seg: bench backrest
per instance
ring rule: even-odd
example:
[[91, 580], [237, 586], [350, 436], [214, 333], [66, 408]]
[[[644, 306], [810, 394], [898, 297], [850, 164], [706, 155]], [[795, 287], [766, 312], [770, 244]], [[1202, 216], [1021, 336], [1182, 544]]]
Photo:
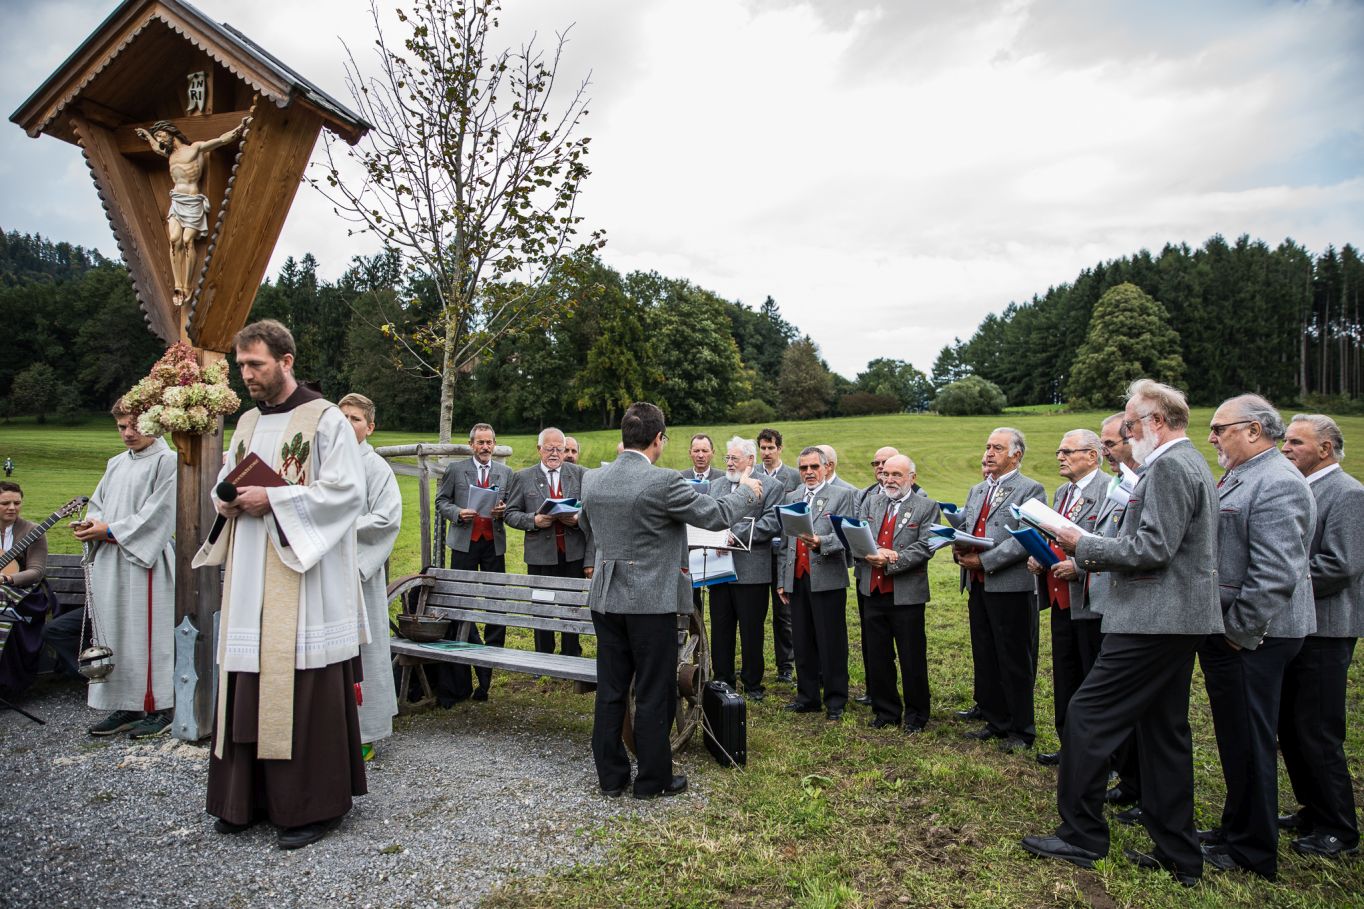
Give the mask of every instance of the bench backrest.
[[595, 633], [587, 608], [590, 580], [583, 578], [565, 578], [434, 568], [423, 573], [432, 580], [424, 592], [423, 607], [426, 614], [438, 615], [460, 621], [468, 621], [591, 635]]

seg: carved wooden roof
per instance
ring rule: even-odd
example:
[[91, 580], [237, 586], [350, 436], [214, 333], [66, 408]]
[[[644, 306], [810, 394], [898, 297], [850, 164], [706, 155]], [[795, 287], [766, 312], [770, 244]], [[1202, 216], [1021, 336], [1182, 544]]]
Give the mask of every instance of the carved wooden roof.
[[[216, 23], [189, 4], [176, 0], [124, 0], [64, 63], [9, 118], [34, 137], [43, 132], [74, 144], [78, 141], [68, 120], [60, 115], [79, 100], [89, 116], [103, 110], [120, 122], [150, 120], [145, 104], [149, 85], [165, 81], [165, 72], [178, 73], [206, 54], [280, 109], [299, 103], [315, 111], [325, 127], [353, 145], [369, 128], [369, 124], [230, 25]], [[175, 65], [182, 58], [185, 66]]]

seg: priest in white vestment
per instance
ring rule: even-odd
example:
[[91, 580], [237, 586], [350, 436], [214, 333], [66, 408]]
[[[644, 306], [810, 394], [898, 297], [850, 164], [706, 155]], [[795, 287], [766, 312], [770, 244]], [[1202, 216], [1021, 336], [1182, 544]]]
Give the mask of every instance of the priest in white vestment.
[[385, 565], [397, 539], [401, 525], [403, 502], [392, 468], [367, 441], [375, 429], [375, 405], [369, 398], [352, 392], [340, 399], [339, 407], [357, 436], [366, 484], [365, 511], [357, 523], [358, 559], [367, 619], [371, 640], [361, 646], [363, 678], [361, 688], [363, 696], [358, 708], [363, 755], [367, 761], [373, 757], [373, 743], [392, 735], [392, 718], [398, 711], [391, 660], [388, 597]]
[[215, 492], [215, 504], [226, 525], [202, 547], [195, 566], [225, 561], [226, 568], [219, 662], [217, 712], [209, 771], [207, 806], [219, 833], [236, 834], [263, 820], [279, 827], [278, 846], [289, 850], [315, 843], [337, 826], [366, 786], [359, 735], [354, 664], [361, 643], [368, 640], [357, 559], [356, 524], [364, 509], [365, 485], [355, 435], [338, 409], [293, 378], [294, 339], [281, 323], [266, 320], [246, 326], [234, 340], [236, 361], [247, 389], [259, 408], [242, 415], [230, 441], [220, 483], [251, 453], [286, 480], [286, 485], [241, 483], [225, 502]]
[[94, 622], [113, 653], [114, 670], [102, 680], [89, 683], [88, 706], [113, 713], [87, 730], [93, 735], [108, 736], [127, 731], [132, 738], [148, 738], [168, 731], [174, 702], [175, 550], [177, 455], [162, 439], [138, 432], [136, 415], [126, 410], [120, 402], [112, 411], [127, 451], [108, 460], [106, 471], [92, 495], [85, 520], [73, 526], [73, 534], [90, 549], [92, 557], [91, 594]]

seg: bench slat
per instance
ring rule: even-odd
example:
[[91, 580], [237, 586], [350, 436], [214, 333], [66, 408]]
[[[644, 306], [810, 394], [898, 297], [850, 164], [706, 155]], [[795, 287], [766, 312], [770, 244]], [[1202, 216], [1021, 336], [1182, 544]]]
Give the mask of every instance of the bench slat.
[[428, 605], [428, 614], [456, 620], [560, 632], [595, 635], [595, 629], [590, 620], [569, 620], [549, 617], [518, 615], [475, 609], [434, 606]]
[[597, 681], [595, 659], [587, 657], [576, 657], [497, 647], [471, 646], [447, 649], [396, 638], [389, 645], [392, 652], [425, 660], [453, 662], [494, 669], [499, 669], [592, 683]]
[[516, 616], [536, 616], [580, 621], [589, 619], [587, 607], [577, 605], [515, 601], [499, 601], [490, 598], [448, 595], [439, 587], [427, 597], [427, 608], [436, 605], [453, 608], [466, 608], [492, 613], [505, 614], [510, 617], [509, 624], [516, 624]]
[[572, 591], [585, 591], [590, 589], [591, 581], [586, 578], [566, 578], [547, 576], [539, 576], [446, 569], [432, 567], [426, 570], [424, 574], [443, 580], [504, 587], [509, 585], [542, 589]]
[[[433, 593], [485, 597], [492, 600], [505, 601], [516, 603], [545, 603], [549, 602], [579, 606], [586, 606], [588, 601], [588, 591], [550, 589], [486, 584], [476, 584], [446, 580], [439, 580], [431, 589]], [[553, 600], [545, 600], [552, 595]]]

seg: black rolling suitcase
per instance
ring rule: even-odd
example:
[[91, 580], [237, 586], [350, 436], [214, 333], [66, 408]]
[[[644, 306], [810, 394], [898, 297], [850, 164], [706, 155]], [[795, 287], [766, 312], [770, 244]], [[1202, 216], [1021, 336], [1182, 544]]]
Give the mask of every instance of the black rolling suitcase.
[[720, 766], [746, 765], [747, 754], [746, 741], [746, 701], [726, 683], [712, 680], [705, 685], [702, 698], [705, 745]]

